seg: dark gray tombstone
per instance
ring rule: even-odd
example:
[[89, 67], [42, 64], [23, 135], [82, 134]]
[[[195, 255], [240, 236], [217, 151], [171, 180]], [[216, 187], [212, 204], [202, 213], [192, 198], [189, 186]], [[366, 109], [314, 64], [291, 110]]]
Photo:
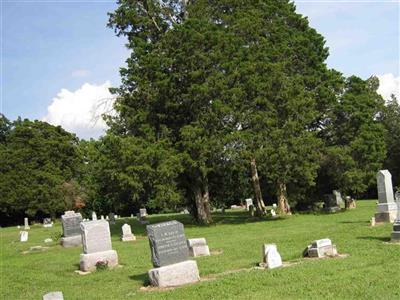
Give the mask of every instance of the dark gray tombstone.
[[182, 262], [187, 260], [189, 255], [188, 250], [187, 241], [184, 232], [184, 228], [183, 224], [177, 221], [169, 221], [167, 222], [159, 223], [146, 226], [147, 234], [149, 239], [152, 257], [152, 262], [154, 267], [160, 267]]
[[76, 213], [73, 211], [66, 211], [61, 217], [62, 222], [63, 234], [64, 237], [68, 237], [72, 236], [81, 235], [80, 223], [82, 222], [82, 217], [80, 213]]

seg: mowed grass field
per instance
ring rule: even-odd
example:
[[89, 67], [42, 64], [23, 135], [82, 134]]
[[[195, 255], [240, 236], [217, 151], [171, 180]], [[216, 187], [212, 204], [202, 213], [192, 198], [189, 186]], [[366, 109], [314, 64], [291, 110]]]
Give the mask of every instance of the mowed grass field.
[[[228, 211], [223, 215], [219, 213], [214, 214], [215, 225], [204, 227], [193, 225], [189, 215], [162, 215], [150, 216], [151, 223], [175, 219], [184, 223], [187, 238], [206, 237], [211, 251], [216, 254], [209, 257], [196, 258], [202, 279], [200, 283], [163, 291], [142, 288], [148, 285], [147, 272], [152, 267], [148, 240], [145, 235], [145, 228], [134, 219], [127, 219], [138, 240], [134, 242], [120, 242], [120, 234], [124, 219], [119, 219], [116, 224], [111, 226], [113, 247], [118, 252], [120, 267], [112, 270], [100, 271], [85, 275], [75, 273], [79, 266], [80, 247], [65, 249], [55, 243], [45, 244], [43, 240], [63, 231], [59, 222], [52, 228], [44, 228], [40, 225], [33, 225], [29, 231], [29, 242], [19, 243], [19, 229], [12, 227], [1, 229], [1, 299], [41, 299], [44, 294], [51, 291], [62, 291], [65, 300], [116, 299], [384, 299], [400, 299], [400, 245], [389, 244], [392, 227], [389, 223], [371, 228], [368, 223], [375, 211], [375, 201], [358, 201], [358, 209], [334, 214], [301, 214], [278, 220], [252, 220], [245, 211]], [[302, 251], [312, 240], [331, 237], [341, 254], [349, 254], [344, 258], [311, 260], [302, 258]], [[261, 250], [263, 243], [276, 243], [284, 262], [293, 262], [292, 266], [271, 270], [262, 270], [253, 268], [261, 261]], [[46, 251], [34, 253], [22, 253], [33, 246], [48, 246]]]

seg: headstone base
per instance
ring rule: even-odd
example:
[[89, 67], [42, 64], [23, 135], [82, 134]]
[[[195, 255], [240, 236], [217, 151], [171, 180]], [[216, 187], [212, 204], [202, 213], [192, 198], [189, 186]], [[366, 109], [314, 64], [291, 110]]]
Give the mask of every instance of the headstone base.
[[341, 208], [337, 206], [333, 207], [327, 207], [322, 210], [329, 213], [334, 213], [342, 211], [341, 210]]
[[393, 231], [391, 235], [391, 242], [396, 243], [400, 243], [400, 231]]
[[61, 246], [66, 248], [80, 246], [82, 245], [82, 239], [81, 235], [75, 235], [77, 236], [63, 237], [61, 239]]
[[197, 246], [189, 247], [189, 254], [191, 257], [206, 256], [210, 256], [210, 253], [209, 248], [207, 245], [203, 245], [201, 246]]
[[382, 222], [393, 223], [395, 220], [397, 216], [397, 211], [389, 211], [385, 212], [381, 212], [375, 213], [375, 221], [378, 222]]
[[61, 300], [65, 299], [63, 297], [63, 293], [59, 291], [57, 292], [52, 292], [48, 293], [43, 296], [43, 300]]
[[330, 246], [325, 246], [317, 248], [309, 248], [308, 251], [308, 256], [311, 257], [315, 257], [320, 258], [328, 256], [336, 256], [338, 255], [336, 247], [336, 245], [328, 245]]
[[81, 254], [80, 257], [80, 270], [86, 272], [91, 271], [95, 271], [96, 269], [96, 264], [101, 261], [106, 262], [108, 263], [108, 267], [111, 268], [116, 267], [118, 264], [118, 256], [116, 251], [114, 250], [110, 250], [108, 251], [99, 252], [88, 254]]
[[122, 240], [123, 242], [134, 241], [136, 240], [136, 238], [133, 234], [131, 235], [126, 235], [122, 237]]
[[179, 286], [192, 283], [198, 282], [200, 279], [199, 273], [196, 261], [188, 260], [183, 262], [161, 267], [152, 269], [148, 271], [150, 281], [153, 286], [162, 287], [170, 287]]

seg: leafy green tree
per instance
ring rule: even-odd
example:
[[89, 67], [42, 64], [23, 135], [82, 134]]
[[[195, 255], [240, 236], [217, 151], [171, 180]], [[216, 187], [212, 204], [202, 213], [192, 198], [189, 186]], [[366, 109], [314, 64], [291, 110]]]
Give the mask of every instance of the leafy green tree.
[[393, 184], [400, 189], [400, 105], [398, 101], [394, 95], [392, 95], [391, 99], [387, 102], [380, 118], [382, 122], [386, 129], [386, 136], [387, 156], [384, 162], [384, 168], [390, 170], [393, 177]]
[[135, 137], [120, 137], [112, 134], [108, 134], [97, 141], [85, 141], [80, 144], [85, 158], [85, 176], [81, 182], [88, 196], [88, 206], [95, 211], [105, 213], [112, 211], [119, 213], [132, 213], [145, 205], [156, 211], [164, 210], [173, 207], [181, 201], [181, 194], [175, 183], [175, 179], [181, 168], [180, 161], [169, 151], [173, 151], [166, 142], [159, 141], [155, 143]]
[[56, 127], [40, 121], [18, 120], [13, 122], [0, 149], [0, 194], [1, 214], [7, 218], [12, 218], [24, 214], [31, 217], [38, 217], [49, 214], [53, 216], [71, 206], [64, 203], [60, 188], [65, 182], [69, 182], [77, 175], [81, 161], [77, 150], [78, 140], [75, 136], [65, 131], [60, 126]]
[[374, 76], [367, 80], [363, 80], [353, 75], [345, 81], [341, 95], [333, 107], [327, 125], [321, 133], [326, 143], [326, 151], [323, 157], [319, 180], [319, 186], [320, 194], [330, 192], [334, 189], [339, 189], [345, 193], [357, 196], [364, 192], [371, 186], [375, 185], [375, 177], [377, 172], [381, 167], [386, 156], [385, 129], [379, 119], [384, 103], [383, 98], [376, 93], [379, 83]]

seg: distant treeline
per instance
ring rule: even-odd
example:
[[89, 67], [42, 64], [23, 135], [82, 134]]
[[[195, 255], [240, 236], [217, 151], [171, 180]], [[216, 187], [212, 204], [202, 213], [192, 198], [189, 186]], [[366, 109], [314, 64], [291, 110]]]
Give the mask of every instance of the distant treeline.
[[107, 134], [97, 141], [84, 141], [60, 128], [39, 121], [19, 120], [11, 123], [2, 115], [0, 131], [0, 195], [2, 224], [21, 222], [23, 216], [39, 219], [46, 215], [57, 216], [67, 209], [78, 209], [85, 213], [94, 210], [102, 215], [112, 211], [125, 216], [145, 206], [152, 212], [170, 211], [187, 207], [195, 218], [202, 223], [212, 223], [210, 209], [238, 203], [249, 197], [253, 198], [257, 215], [263, 215], [267, 204], [278, 203], [279, 213], [284, 214], [294, 210], [309, 209], [326, 194], [335, 189], [356, 198], [375, 197], [375, 175], [379, 169], [388, 168], [397, 187], [400, 183], [400, 106], [394, 97], [386, 103], [377, 92], [379, 81], [375, 76], [366, 80], [353, 76], [346, 78], [339, 72], [327, 67], [326, 60], [329, 54], [324, 38], [309, 26], [308, 19], [297, 13], [294, 4], [287, 1], [183, 1], [147, 1], [145, 6], [139, 1], [120, 0], [117, 10], [109, 15], [109, 25], [119, 36], [126, 36], [131, 54], [121, 72], [121, 86], [112, 90], [116, 97], [113, 114], [105, 117], [109, 127]]

